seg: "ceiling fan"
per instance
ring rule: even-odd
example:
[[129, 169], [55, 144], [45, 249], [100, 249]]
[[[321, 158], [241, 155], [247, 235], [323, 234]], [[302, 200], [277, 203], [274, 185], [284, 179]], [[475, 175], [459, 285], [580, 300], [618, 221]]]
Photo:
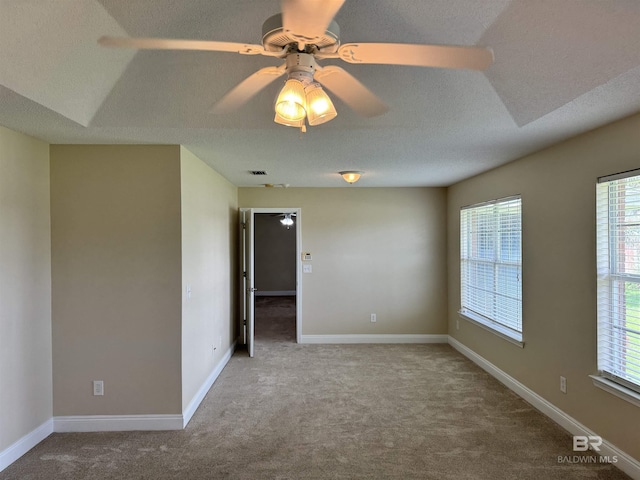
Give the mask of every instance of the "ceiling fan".
[[295, 217], [298, 215], [295, 213], [281, 213], [279, 214], [273, 214], [270, 216], [277, 217], [282, 217], [279, 222], [283, 224], [282, 225], [286, 226], [288, 231], [290, 228], [290, 226], [294, 224], [293, 218], [291, 217]]
[[322, 86], [326, 87], [352, 109], [363, 116], [371, 117], [385, 113], [389, 109], [382, 101], [347, 71], [335, 65], [321, 67], [316, 60], [340, 59], [353, 64], [383, 64], [462, 69], [485, 70], [493, 61], [493, 52], [485, 47], [386, 43], [340, 43], [340, 28], [333, 19], [346, 0], [281, 0], [281, 13], [269, 18], [263, 23], [262, 45], [212, 41], [152, 38], [129, 38], [102, 36], [98, 44], [105, 46], [143, 49], [219, 51], [251, 55], [262, 55], [285, 59], [283, 64], [260, 69], [242, 81], [213, 106], [213, 113], [226, 113], [237, 109], [278, 78], [286, 74], [288, 79], [275, 101], [276, 123], [305, 129], [305, 119], [311, 126], [326, 123], [338, 114]]

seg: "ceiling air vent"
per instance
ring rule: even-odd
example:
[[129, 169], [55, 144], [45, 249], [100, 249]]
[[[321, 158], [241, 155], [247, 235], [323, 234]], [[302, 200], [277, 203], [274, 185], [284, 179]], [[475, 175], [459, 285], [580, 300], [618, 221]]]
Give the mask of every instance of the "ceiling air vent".
[[249, 172], [253, 175], [267, 175], [267, 172], [263, 170], [254, 170]]

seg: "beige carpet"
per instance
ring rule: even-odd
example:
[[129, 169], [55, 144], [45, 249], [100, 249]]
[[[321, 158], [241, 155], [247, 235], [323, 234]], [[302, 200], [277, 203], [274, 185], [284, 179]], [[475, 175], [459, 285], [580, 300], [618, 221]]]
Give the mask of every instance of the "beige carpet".
[[63, 434], [54, 434], [0, 474], [0, 480], [71, 479], [508, 479], [622, 479], [627, 477], [611, 465], [558, 463], [558, 456], [573, 456], [571, 436], [447, 345], [299, 345], [295, 343], [294, 300], [286, 298], [258, 298], [256, 358], [251, 359], [241, 350], [234, 355], [184, 431]]

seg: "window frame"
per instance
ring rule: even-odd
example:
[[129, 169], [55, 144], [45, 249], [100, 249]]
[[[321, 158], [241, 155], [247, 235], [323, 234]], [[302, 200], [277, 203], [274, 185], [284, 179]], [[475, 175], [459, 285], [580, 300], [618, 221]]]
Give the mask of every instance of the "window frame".
[[[626, 272], [620, 269], [620, 263], [628, 254], [628, 244], [620, 234], [620, 227], [637, 226], [632, 223], [619, 222], [621, 201], [611, 201], [612, 193], [618, 194], [615, 198], [619, 198], [618, 182], [635, 178], [640, 180], [640, 170], [633, 170], [598, 178], [596, 186], [596, 251], [597, 273], [597, 375], [591, 375], [594, 385], [640, 407], [640, 378], [637, 382], [621, 375], [623, 367], [619, 367], [621, 355], [627, 355], [621, 349], [624, 332], [630, 332], [634, 335], [640, 335], [638, 331], [626, 326], [621, 326], [621, 322], [627, 323], [627, 283], [640, 285], [640, 272]], [[631, 350], [631, 355], [640, 354], [640, 348]], [[630, 371], [637, 374], [638, 368]]]
[[[462, 318], [520, 347], [524, 347], [522, 323], [522, 196], [518, 194], [485, 202], [464, 206], [460, 210], [460, 308], [458, 312]], [[472, 277], [473, 266], [481, 264], [493, 267], [493, 288], [487, 292], [493, 303], [491, 307], [493, 316], [474, 311], [468, 304], [469, 289], [482, 290], [479, 286], [464, 280]], [[518, 221], [519, 228], [517, 238], [519, 240], [517, 261], [504, 261], [501, 254], [502, 242], [501, 235], [510, 230], [501, 228], [500, 219], [498, 210], [500, 206], [511, 204], [517, 201], [516, 210], [519, 216]], [[467, 252], [479, 249], [482, 234], [478, 231], [472, 232], [469, 223], [474, 212], [477, 215], [491, 213], [491, 217], [490, 224], [492, 228], [490, 233], [494, 251], [492, 258], [477, 258]], [[497, 286], [499, 276], [498, 269], [505, 268], [510, 269], [516, 268], [517, 282], [518, 287], [517, 298], [507, 297]], [[497, 319], [495, 313], [499, 309], [500, 298], [504, 299], [503, 303], [517, 301], [517, 317], [514, 321], [520, 330], [515, 329], [510, 325]], [[492, 213], [487, 207], [494, 208]], [[513, 241], [511, 237], [507, 241]]]

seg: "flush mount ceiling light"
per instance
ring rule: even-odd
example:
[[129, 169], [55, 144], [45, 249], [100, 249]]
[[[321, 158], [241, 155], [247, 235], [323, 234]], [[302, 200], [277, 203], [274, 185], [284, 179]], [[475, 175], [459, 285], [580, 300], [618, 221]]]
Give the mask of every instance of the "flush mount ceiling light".
[[351, 184], [357, 182], [363, 173], [364, 172], [358, 171], [340, 171], [342, 172], [338, 172], [343, 178], [345, 181]]

